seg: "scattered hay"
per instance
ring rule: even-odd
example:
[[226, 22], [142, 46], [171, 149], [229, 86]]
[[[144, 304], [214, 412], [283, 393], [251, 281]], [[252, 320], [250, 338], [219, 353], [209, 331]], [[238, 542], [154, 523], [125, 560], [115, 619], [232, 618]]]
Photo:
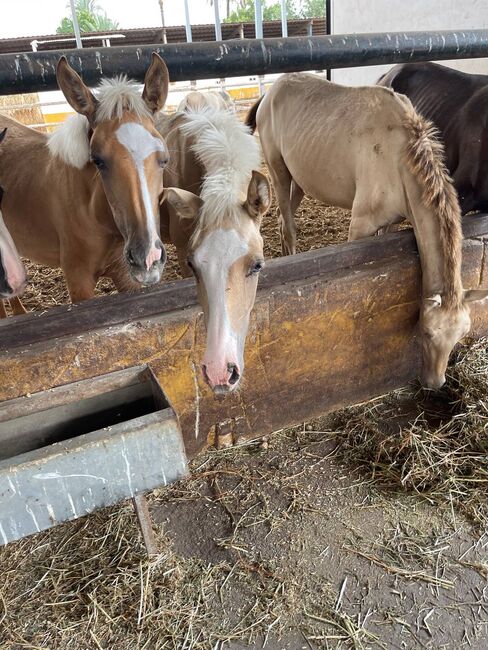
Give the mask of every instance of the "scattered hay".
[[341, 456], [349, 462], [360, 466], [378, 483], [386, 487], [395, 487], [420, 493], [431, 501], [454, 504], [481, 526], [488, 525], [488, 401], [488, 345], [486, 340], [481, 340], [468, 347], [462, 346], [455, 353], [448, 371], [446, 385], [439, 394], [414, 388], [402, 389], [365, 405], [346, 409], [338, 414], [336, 425], [340, 430], [338, 438]]
[[[325, 207], [313, 199], [305, 197], [297, 212], [296, 218], [298, 233], [298, 252], [324, 247], [329, 244], [347, 241], [350, 211], [335, 208]], [[55, 306], [69, 304], [69, 296], [62, 271], [40, 265], [25, 259], [29, 282], [22, 301], [27, 310], [42, 311]], [[265, 254], [267, 258], [281, 256], [281, 247], [277, 223], [277, 207], [274, 199], [272, 207], [263, 220], [262, 231], [265, 244]], [[173, 281], [182, 277], [180, 272], [175, 248], [171, 245], [166, 245], [168, 256], [162, 282]], [[115, 292], [112, 282], [106, 278], [98, 282], [95, 296], [101, 296]]]

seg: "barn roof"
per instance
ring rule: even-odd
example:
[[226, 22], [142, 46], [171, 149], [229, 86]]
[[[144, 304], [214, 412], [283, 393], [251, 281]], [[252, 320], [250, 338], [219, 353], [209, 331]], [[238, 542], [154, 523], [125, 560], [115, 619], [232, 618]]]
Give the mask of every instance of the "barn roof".
[[[99, 47], [103, 45], [103, 39], [109, 39], [112, 46], [119, 45], [140, 45], [163, 44], [163, 32], [162, 27], [152, 27], [150, 28], [140, 28], [109, 30], [102, 33], [82, 33], [83, 47]], [[36, 42], [36, 47], [40, 52], [45, 50], [74, 49], [76, 46], [73, 34], [54, 34], [0, 39], [0, 54], [27, 52], [33, 51], [32, 42]], [[325, 19], [321, 18], [288, 20], [288, 36], [301, 36], [309, 34], [318, 35], [325, 35]], [[255, 23], [221, 23], [223, 41], [238, 38], [255, 38]], [[215, 29], [213, 24], [203, 24], [201, 25], [192, 25], [192, 41], [215, 41]], [[167, 43], [186, 42], [186, 36], [185, 25], [166, 27]], [[263, 33], [265, 38], [281, 37], [281, 20], [263, 22]]]

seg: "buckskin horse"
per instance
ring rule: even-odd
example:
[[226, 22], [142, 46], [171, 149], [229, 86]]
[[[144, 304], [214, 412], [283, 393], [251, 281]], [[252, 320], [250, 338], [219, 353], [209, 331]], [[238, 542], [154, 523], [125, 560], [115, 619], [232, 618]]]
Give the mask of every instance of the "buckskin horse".
[[77, 113], [50, 136], [36, 131], [0, 115], [0, 128], [8, 127], [8, 137], [0, 149], [0, 184], [5, 190], [3, 212], [6, 224], [21, 255], [41, 264], [62, 268], [73, 303], [93, 297], [97, 280], [102, 276], [111, 277], [118, 291], [160, 281], [166, 254], [159, 236], [159, 199], [163, 190], [163, 170], [169, 159], [166, 145], [154, 126], [154, 114], [162, 108], [167, 98], [169, 79], [165, 62], [154, 52], [146, 75], [142, 96], [134, 83], [123, 77], [103, 80], [93, 94], [63, 56], [57, 66], [58, 83], [67, 100]]
[[438, 388], [443, 385], [449, 355], [455, 344], [469, 332], [471, 324], [468, 302], [486, 297], [488, 290], [463, 291], [461, 277], [461, 215], [456, 193], [443, 161], [443, 148], [436, 138], [435, 128], [415, 111], [409, 99], [386, 88], [376, 86], [355, 88], [340, 86], [305, 73], [295, 73], [280, 77], [266, 94], [249, 111], [247, 125], [257, 128], [279, 205], [283, 248], [286, 253], [295, 253], [295, 231], [294, 214], [305, 192], [326, 204], [352, 209], [349, 239], [354, 240], [373, 235], [383, 228], [406, 219], [412, 223], [419, 250], [422, 270], [422, 300], [420, 317], [423, 354], [423, 382], [427, 387]]

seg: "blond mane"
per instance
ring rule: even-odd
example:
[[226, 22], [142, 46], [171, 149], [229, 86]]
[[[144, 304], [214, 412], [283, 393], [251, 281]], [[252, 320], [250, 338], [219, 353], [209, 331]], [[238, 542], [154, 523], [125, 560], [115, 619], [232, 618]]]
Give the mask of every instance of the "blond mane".
[[[133, 113], [137, 119], [152, 117], [145, 103], [139, 90], [140, 86], [134, 81], [128, 80], [126, 76], [119, 76], [112, 79], [103, 79], [94, 91], [98, 102], [96, 114], [96, 122], [100, 122], [113, 119], [121, 119], [125, 111]], [[52, 155], [59, 158], [68, 165], [81, 169], [89, 162], [90, 154], [88, 134], [89, 130], [89, 124], [87, 118], [78, 114], [69, 118], [48, 137], [47, 145]]]
[[404, 124], [408, 134], [407, 163], [410, 170], [422, 188], [422, 197], [425, 204], [433, 210], [439, 220], [440, 240], [443, 253], [444, 287], [443, 306], [457, 308], [462, 304], [463, 290], [461, 279], [462, 231], [461, 224], [461, 212], [456, 191], [444, 161], [444, 148], [440, 140], [439, 133], [432, 123], [418, 114], [410, 103], [405, 102], [406, 116]]
[[234, 112], [206, 106], [193, 110], [189, 108], [180, 127], [184, 135], [193, 140], [192, 150], [205, 170], [200, 196], [203, 201], [194, 235], [195, 238], [203, 229], [220, 227], [230, 219], [239, 220], [241, 213], [239, 209], [245, 197], [245, 193], [253, 170], [260, 168], [261, 162], [259, 146], [247, 127], [240, 121]]

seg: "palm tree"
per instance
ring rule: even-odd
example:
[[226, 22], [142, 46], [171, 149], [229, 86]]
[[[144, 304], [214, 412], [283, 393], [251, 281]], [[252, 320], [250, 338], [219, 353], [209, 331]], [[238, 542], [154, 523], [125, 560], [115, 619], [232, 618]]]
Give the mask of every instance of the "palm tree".
[[[95, 0], [75, 0], [75, 10], [81, 32], [97, 32], [118, 29], [119, 26], [117, 22], [109, 18]], [[57, 29], [55, 33], [73, 33], [74, 29], [71, 17], [64, 17]]]

